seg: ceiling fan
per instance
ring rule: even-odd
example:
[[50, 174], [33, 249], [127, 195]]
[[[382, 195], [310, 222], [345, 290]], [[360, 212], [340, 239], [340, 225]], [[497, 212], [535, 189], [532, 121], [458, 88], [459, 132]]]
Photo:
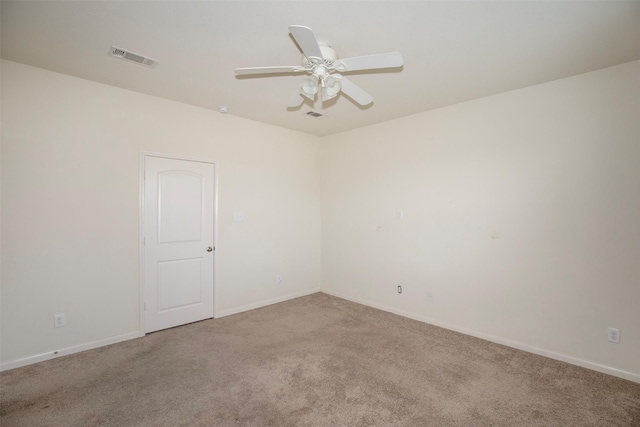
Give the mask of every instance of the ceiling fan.
[[341, 92], [360, 105], [365, 106], [373, 103], [373, 97], [340, 73], [399, 67], [403, 65], [402, 55], [398, 52], [392, 52], [342, 59], [338, 59], [337, 53], [328, 43], [317, 40], [310, 28], [299, 25], [290, 25], [289, 30], [302, 51], [303, 57], [302, 66], [279, 66], [238, 68], [234, 71], [238, 75], [277, 74], [278, 73], [304, 73], [308, 75], [292, 95], [288, 102], [287, 107], [299, 107], [304, 101], [303, 96], [314, 101], [318, 92], [323, 102], [334, 98]]

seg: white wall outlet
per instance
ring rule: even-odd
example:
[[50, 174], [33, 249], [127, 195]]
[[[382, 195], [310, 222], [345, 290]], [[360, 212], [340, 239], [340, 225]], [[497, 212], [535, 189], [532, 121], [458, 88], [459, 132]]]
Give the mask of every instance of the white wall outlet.
[[620, 330], [616, 328], [609, 327], [608, 330], [608, 341], [610, 342], [619, 344], [620, 342]]
[[54, 327], [57, 328], [66, 326], [66, 319], [65, 314], [55, 314], [54, 317]]
[[283, 279], [281, 275], [277, 275], [276, 282], [277, 284], [281, 284], [283, 283]]
[[397, 212], [396, 219], [399, 220], [403, 220], [404, 218], [404, 214], [403, 210], [398, 210]]
[[235, 211], [233, 214], [233, 221], [238, 222], [243, 220], [243, 212], [239, 211]]
[[426, 294], [426, 298], [427, 302], [431, 302], [430, 303], [434, 302], [434, 296], [433, 292], [429, 291]]

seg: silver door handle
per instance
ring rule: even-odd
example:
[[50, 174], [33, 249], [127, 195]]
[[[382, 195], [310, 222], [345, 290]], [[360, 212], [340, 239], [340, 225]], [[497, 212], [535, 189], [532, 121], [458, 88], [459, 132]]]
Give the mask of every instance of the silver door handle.
[[213, 250], [213, 248], [211, 247], [207, 247], [206, 251], [208, 252], [212, 252]]

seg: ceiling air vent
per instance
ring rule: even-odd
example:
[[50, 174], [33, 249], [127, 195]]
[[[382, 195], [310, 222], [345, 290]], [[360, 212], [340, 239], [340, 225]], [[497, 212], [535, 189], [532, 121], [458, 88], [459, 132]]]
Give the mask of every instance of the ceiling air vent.
[[158, 62], [157, 60], [146, 57], [118, 47], [113, 45], [112, 44], [110, 52], [110, 56], [128, 61], [151, 68], [153, 68]]
[[321, 119], [328, 117], [324, 115], [313, 111], [309, 111], [305, 114], [314, 118]]

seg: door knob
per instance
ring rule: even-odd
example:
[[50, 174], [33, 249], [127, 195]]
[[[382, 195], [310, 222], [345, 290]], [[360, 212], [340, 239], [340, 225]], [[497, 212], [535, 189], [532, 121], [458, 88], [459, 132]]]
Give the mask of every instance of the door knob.
[[207, 247], [206, 251], [208, 252], [212, 252], [213, 250], [213, 248], [211, 247]]

